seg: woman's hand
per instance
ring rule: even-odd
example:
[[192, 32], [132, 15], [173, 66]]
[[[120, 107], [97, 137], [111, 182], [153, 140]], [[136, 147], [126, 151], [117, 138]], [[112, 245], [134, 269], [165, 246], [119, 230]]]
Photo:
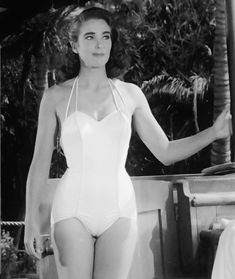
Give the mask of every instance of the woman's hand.
[[40, 235], [38, 223], [37, 225], [36, 222], [32, 220], [31, 221], [26, 219], [25, 221], [25, 225], [24, 242], [26, 251], [29, 255], [33, 256], [37, 259], [41, 259], [41, 254], [42, 250], [40, 240]]
[[215, 133], [215, 137], [216, 139], [220, 139], [228, 137], [232, 135], [232, 120], [230, 112], [229, 106], [226, 106], [226, 107], [217, 118], [212, 127], [213, 127], [214, 133]]

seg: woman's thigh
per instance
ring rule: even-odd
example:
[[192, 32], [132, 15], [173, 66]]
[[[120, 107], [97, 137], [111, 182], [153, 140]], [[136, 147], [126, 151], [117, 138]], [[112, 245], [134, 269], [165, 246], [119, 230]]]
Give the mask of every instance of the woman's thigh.
[[60, 221], [54, 225], [54, 230], [53, 228], [54, 236], [54, 240], [58, 253], [59, 263], [62, 268], [61, 268], [66, 279], [76, 279], [74, 278], [83, 279], [91, 279], [92, 277], [93, 266], [94, 250], [94, 242], [92, 237], [81, 222], [76, 218], [71, 218]]
[[136, 220], [131, 219], [127, 218], [120, 218], [97, 239], [95, 247], [94, 279], [126, 279], [128, 275], [131, 265], [135, 249], [137, 238], [137, 224]]

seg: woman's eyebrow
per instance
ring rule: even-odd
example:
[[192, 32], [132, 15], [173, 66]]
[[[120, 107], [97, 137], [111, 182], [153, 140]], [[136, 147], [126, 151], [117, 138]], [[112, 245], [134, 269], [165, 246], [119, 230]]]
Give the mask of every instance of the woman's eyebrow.
[[94, 35], [96, 33], [94, 32], [87, 32], [83, 34], [85, 35], [84, 36], [90, 35]]
[[[94, 35], [96, 33], [94, 32], [87, 32], [83, 34], [85, 35], [84, 36], [90, 35]], [[111, 35], [111, 32], [109, 31], [105, 31], [101, 33], [105, 35], [107, 34]]]
[[103, 34], [107, 34], [111, 35], [111, 32], [109, 31], [104, 31]]

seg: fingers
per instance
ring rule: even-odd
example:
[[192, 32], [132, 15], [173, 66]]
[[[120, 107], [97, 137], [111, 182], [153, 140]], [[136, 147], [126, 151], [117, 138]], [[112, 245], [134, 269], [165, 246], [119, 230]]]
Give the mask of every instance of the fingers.
[[226, 115], [230, 114], [230, 104], [226, 105], [224, 109], [222, 111], [220, 115]]
[[40, 240], [40, 237], [38, 236], [35, 242], [35, 253], [37, 258], [40, 259], [41, 259], [42, 249], [43, 251], [41, 242]]
[[226, 105], [222, 112], [221, 112], [220, 116], [225, 119], [228, 120], [232, 119], [231, 118], [230, 107], [230, 105]]
[[227, 114], [228, 116], [230, 114], [230, 110], [229, 106], [225, 105], [227, 106], [221, 111], [219, 115], [218, 115], [216, 120], [222, 120], [227, 118]]
[[42, 247], [40, 246], [40, 242], [38, 237], [34, 242], [32, 238], [31, 240], [26, 240], [25, 243], [25, 249], [28, 255], [32, 256], [39, 260], [40, 258], [41, 260]]
[[36, 258], [36, 259], [40, 259], [41, 258], [40, 255], [39, 251], [36, 251], [33, 244], [29, 244], [25, 246], [27, 254]]
[[231, 135], [233, 134], [232, 125], [232, 117], [230, 111], [230, 105], [226, 105], [226, 106], [223, 112], [225, 113], [225, 118], [228, 122], [227, 121], [228, 125], [229, 133]]
[[227, 123], [226, 123], [228, 128], [229, 134], [230, 135], [234, 134], [233, 133], [232, 124], [232, 117], [230, 113], [231, 112], [227, 112], [225, 116], [225, 119]]
[[226, 104], [225, 106], [225, 110], [228, 111], [230, 111], [230, 104]]
[[217, 118], [214, 124], [215, 129], [217, 132], [218, 138], [222, 138], [229, 137], [231, 136], [233, 131], [232, 130], [232, 118], [230, 112], [230, 105], [226, 105], [226, 106]]
[[231, 112], [227, 112], [225, 116], [225, 119], [230, 121], [232, 118], [231, 114], [229, 113]]

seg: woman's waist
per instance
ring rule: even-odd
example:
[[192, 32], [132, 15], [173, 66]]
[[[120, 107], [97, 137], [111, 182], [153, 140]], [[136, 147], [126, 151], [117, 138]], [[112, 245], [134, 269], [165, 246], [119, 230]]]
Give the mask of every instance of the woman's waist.
[[87, 173], [90, 175], [100, 174], [104, 173], [108, 174], [109, 173], [113, 175], [115, 175], [126, 174], [127, 172], [125, 166], [125, 164], [122, 164], [118, 166], [117, 165], [113, 166], [111, 163], [107, 165], [103, 165], [101, 161], [99, 164], [81, 165], [71, 165], [67, 167], [66, 172], [69, 173], [85, 174]]
[[65, 176], [68, 178], [78, 180], [81, 182], [88, 181], [102, 181], [106, 180], [107, 181], [109, 180], [113, 181], [116, 179], [130, 179], [129, 175], [127, 172], [125, 167], [121, 167], [117, 169], [105, 168], [98, 168], [96, 169], [86, 168], [68, 167], [65, 172], [63, 176], [67, 175]]

